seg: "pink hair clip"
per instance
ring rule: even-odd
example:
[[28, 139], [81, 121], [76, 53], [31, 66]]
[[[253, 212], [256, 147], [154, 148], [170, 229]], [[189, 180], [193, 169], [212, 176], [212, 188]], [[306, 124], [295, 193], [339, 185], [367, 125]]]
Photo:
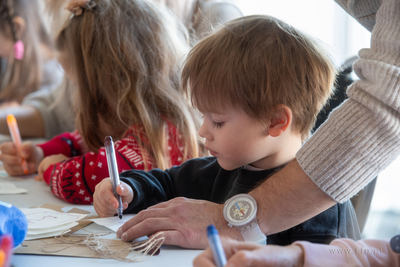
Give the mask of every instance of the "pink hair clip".
[[24, 56], [24, 45], [22, 41], [21, 40], [17, 41], [14, 45], [14, 57], [18, 60], [22, 60]]
[[82, 10], [86, 5], [90, 3], [91, 0], [70, 0], [68, 4], [68, 5], [64, 8], [68, 10], [76, 16], [78, 16], [82, 14], [83, 10]]

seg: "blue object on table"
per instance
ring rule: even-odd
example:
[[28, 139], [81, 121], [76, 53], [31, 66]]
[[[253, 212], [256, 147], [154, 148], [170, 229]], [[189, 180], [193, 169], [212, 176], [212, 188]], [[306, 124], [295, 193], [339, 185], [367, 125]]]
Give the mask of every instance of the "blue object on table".
[[226, 256], [224, 252], [218, 232], [214, 225], [209, 225], [207, 228], [207, 235], [210, 247], [214, 257], [215, 262], [217, 267], [222, 267], [226, 265], [227, 261]]
[[27, 235], [28, 227], [28, 222], [26, 217], [24, 213], [16, 207], [8, 203], [0, 201], [0, 236], [7, 234], [12, 235], [14, 240], [14, 247], [15, 247], [22, 243]]

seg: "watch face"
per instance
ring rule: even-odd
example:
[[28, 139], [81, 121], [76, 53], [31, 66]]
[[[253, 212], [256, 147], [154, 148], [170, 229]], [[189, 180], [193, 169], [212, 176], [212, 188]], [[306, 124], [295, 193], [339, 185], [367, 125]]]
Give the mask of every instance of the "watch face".
[[237, 226], [246, 223], [254, 217], [256, 212], [256, 203], [254, 199], [250, 196], [246, 194], [240, 194], [235, 196], [228, 201], [225, 205], [224, 210], [224, 215], [227, 221]]

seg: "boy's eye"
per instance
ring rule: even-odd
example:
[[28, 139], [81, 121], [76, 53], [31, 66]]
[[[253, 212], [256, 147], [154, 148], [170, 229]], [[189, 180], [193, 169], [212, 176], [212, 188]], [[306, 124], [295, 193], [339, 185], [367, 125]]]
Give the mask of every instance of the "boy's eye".
[[223, 122], [217, 122], [213, 121], [213, 127], [219, 128], [223, 126], [222, 125], [225, 123]]

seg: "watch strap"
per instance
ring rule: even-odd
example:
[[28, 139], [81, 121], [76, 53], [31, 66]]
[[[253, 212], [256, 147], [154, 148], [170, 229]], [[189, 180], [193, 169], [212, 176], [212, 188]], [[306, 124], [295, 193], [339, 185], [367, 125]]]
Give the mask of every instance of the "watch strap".
[[266, 245], [266, 237], [259, 227], [257, 223], [255, 222], [250, 229], [246, 229], [246, 227], [237, 227], [243, 229], [239, 229], [243, 237], [246, 242], [251, 242]]

